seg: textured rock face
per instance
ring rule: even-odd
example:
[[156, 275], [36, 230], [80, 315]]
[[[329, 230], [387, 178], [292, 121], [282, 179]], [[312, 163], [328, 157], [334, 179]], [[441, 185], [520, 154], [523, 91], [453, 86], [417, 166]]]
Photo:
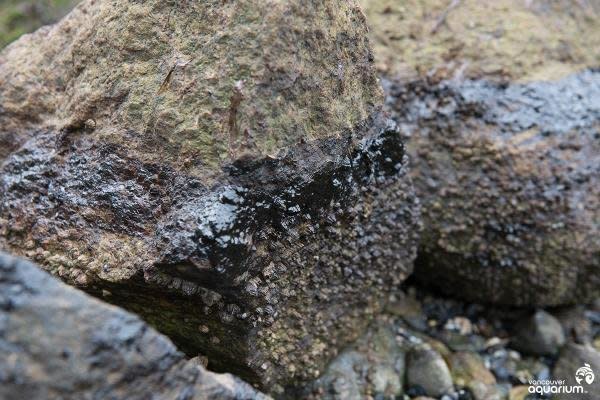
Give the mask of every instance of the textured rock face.
[[[33, 126], [68, 132], [71, 137], [80, 135], [86, 126], [94, 131], [85, 135], [116, 145], [126, 144], [130, 155], [149, 161], [167, 162], [203, 176], [220, 169], [221, 161], [249, 157], [275, 155], [282, 147], [306, 140], [331, 137], [367, 118], [380, 100], [380, 90], [373, 68], [363, 15], [353, 2], [342, 6], [335, 3], [264, 2], [246, 1], [224, 4], [220, 1], [196, 2], [85, 1], [59, 24], [26, 37], [6, 50], [1, 58], [3, 91], [2, 137]], [[23, 143], [26, 137], [18, 136], [10, 148]], [[160, 153], [150, 150], [160, 148]]]
[[480, 81], [470, 81], [429, 85], [423, 83], [410, 85], [389, 84], [389, 106], [394, 109], [406, 135], [411, 137], [410, 151], [413, 155], [414, 179], [423, 204], [425, 229], [421, 242], [421, 253], [416, 274], [422, 279], [440, 286], [444, 290], [478, 301], [520, 305], [555, 304], [589, 301], [597, 297], [600, 289], [600, 188], [600, 101], [600, 73], [585, 71], [556, 82], [499, 85]]
[[406, 173], [406, 157], [400, 137], [379, 111], [380, 90], [368, 46], [364, 16], [353, 2], [247, 1], [234, 2], [85, 1], [60, 23], [15, 42], [0, 55], [0, 247], [28, 257], [64, 279], [138, 313], [168, 335], [190, 355], [207, 355], [210, 368], [231, 371], [274, 392], [316, 376], [342, 345], [357, 338], [372, 315], [381, 308], [380, 299], [410, 273], [416, 250], [419, 208]]
[[416, 189], [423, 203], [424, 227], [416, 273], [422, 280], [440, 287], [448, 293], [476, 301], [516, 305], [549, 305], [590, 301], [598, 296], [600, 273], [600, 216], [599, 189], [600, 75], [595, 69], [600, 63], [596, 49], [600, 46], [600, 5], [597, 1], [581, 2], [573, 8], [573, 2], [560, 0], [554, 2], [505, 0], [491, 2], [434, 0], [398, 2], [391, 0], [362, 0], [371, 27], [377, 64], [387, 80], [388, 108], [394, 112], [404, 134], [411, 137], [408, 146]]
[[217, 375], [187, 361], [169, 340], [152, 329], [135, 316], [97, 300], [52, 278], [32, 264], [0, 253], [0, 397], [4, 399], [149, 399], [226, 399], [235, 400], [268, 399], [231, 375]]

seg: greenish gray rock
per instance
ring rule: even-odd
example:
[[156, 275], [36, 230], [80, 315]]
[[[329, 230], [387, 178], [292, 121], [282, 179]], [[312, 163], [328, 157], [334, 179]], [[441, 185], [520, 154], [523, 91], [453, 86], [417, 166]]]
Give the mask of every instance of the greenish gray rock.
[[160, 400], [177, 399], [200, 400], [268, 400], [267, 396], [260, 394], [247, 384], [232, 376], [212, 373], [192, 361], [188, 362], [169, 340], [148, 326], [137, 317], [113, 306], [106, 304], [62, 283], [28, 262], [0, 253], [0, 398], [37, 400], [48, 399], [80, 400], [87, 399], [141, 400], [150, 398]]
[[68, 12], [79, 0], [3, 0], [0, 4], [0, 49], [15, 40], [22, 35], [33, 31], [43, 25], [54, 23]]
[[419, 345], [411, 349], [407, 356], [406, 373], [407, 387], [417, 386], [422, 388], [428, 396], [435, 397], [439, 397], [452, 390], [453, 386], [452, 377], [448, 366], [440, 354], [427, 345]]
[[550, 314], [542, 310], [538, 310], [532, 315], [526, 317], [516, 323], [515, 330], [515, 336], [511, 342], [512, 347], [527, 354], [542, 356], [547, 355], [556, 355], [565, 342], [565, 337], [563, 328], [558, 320]]
[[394, 126], [381, 111], [382, 94], [369, 45], [364, 16], [354, 1], [187, 1], [84, 0], [62, 21], [19, 39], [0, 54], [0, 248], [28, 258], [69, 283], [142, 316], [190, 356], [206, 355], [210, 369], [231, 372], [278, 395], [317, 377], [340, 350], [360, 337], [391, 291], [411, 273], [420, 225], [419, 207], [408, 176], [406, 151]]

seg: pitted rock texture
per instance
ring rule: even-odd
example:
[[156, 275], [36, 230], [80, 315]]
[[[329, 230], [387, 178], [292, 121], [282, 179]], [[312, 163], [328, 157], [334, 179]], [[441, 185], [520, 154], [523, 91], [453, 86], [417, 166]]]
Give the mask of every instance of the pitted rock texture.
[[317, 376], [343, 345], [356, 339], [382, 306], [380, 300], [412, 271], [419, 228], [419, 207], [408, 175], [405, 148], [393, 124], [379, 110], [380, 90], [369, 50], [364, 18], [354, 2], [246, 1], [231, 3], [215, 2], [113, 1], [85, 1], [60, 23], [28, 36], [8, 47], [0, 56], [0, 161], [0, 247], [30, 258], [67, 281], [137, 313], [173, 339], [187, 354], [208, 356], [210, 369], [230, 371], [276, 394]]
[[240, 158], [274, 155], [283, 147], [305, 140], [332, 137], [366, 119], [381, 101], [381, 91], [374, 70], [364, 17], [355, 2], [293, 1], [289, 2], [245, 0], [233, 2], [212, 1], [123, 1], [89, 0], [83, 2], [60, 23], [24, 37], [7, 48], [0, 57], [0, 81], [3, 91], [0, 137], [5, 146], [0, 155], [22, 143], [31, 135], [17, 135], [17, 131], [44, 128], [79, 136], [86, 126], [94, 129], [84, 135], [107, 143], [126, 144], [131, 155], [144, 160], [168, 163], [207, 179], [210, 172], [218, 171], [222, 162]]
[[424, 231], [422, 236], [416, 274], [419, 279], [437, 286], [445, 292], [472, 300], [512, 305], [553, 305], [591, 301], [600, 295], [600, 72], [587, 70], [557, 81], [525, 83], [499, 84], [483, 81], [451, 81], [435, 84], [422, 81], [411, 83], [387, 82], [388, 106], [393, 111], [403, 133], [410, 138], [409, 149], [415, 186], [423, 204]]
[[220, 375], [210, 372], [190, 361], [186, 361], [183, 356], [168, 339], [149, 327], [136, 316], [101, 302], [60, 282], [28, 262], [0, 253], [0, 398], [37, 400], [48, 399], [115, 399], [140, 400], [144, 399], [231, 400], [267, 400], [268, 397], [257, 392], [249, 385], [230, 375]]

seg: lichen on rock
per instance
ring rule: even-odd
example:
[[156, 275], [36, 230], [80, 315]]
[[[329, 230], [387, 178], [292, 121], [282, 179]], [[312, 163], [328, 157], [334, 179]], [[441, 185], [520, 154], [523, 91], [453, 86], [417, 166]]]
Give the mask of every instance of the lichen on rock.
[[[381, 92], [373, 71], [372, 56], [367, 40], [364, 16], [353, 3], [341, 7], [333, 3], [260, 2], [246, 0], [239, 2], [181, 2], [171, 1], [133, 2], [85, 1], [58, 25], [44, 28], [12, 45], [1, 56], [2, 71], [0, 77], [3, 89], [2, 137], [10, 149], [25, 139], [19, 136], [13, 144], [5, 137], [35, 126], [76, 135], [91, 125], [94, 129], [85, 135], [113, 144], [127, 144], [130, 154], [147, 161], [163, 161], [203, 176], [219, 167], [221, 163], [245, 156], [276, 155], [278, 150], [301, 141], [331, 137], [367, 118], [381, 99]], [[158, 146], [162, 149], [159, 154], [150, 150]]]

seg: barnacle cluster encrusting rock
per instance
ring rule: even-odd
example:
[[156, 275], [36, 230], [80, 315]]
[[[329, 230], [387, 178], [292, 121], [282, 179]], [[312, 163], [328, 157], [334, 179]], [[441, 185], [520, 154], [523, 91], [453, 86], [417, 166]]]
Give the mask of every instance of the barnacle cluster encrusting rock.
[[368, 43], [365, 17], [354, 1], [183, 1], [85, 1], [57, 25], [42, 29], [9, 46], [0, 56], [0, 79], [3, 95], [0, 100], [0, 247], [29, 258], [69, 282], [135, 312], [175, 340], [186, 353], [208, 355], [211, 368], [232, 372], [275, 393], [318, 375], [340, 347], [358, 337], [387, 294], [413, 270], [420, 211], [407, 174], [407, 160], [403, 144], [395, 128], [381, 112], [382, 93]]

